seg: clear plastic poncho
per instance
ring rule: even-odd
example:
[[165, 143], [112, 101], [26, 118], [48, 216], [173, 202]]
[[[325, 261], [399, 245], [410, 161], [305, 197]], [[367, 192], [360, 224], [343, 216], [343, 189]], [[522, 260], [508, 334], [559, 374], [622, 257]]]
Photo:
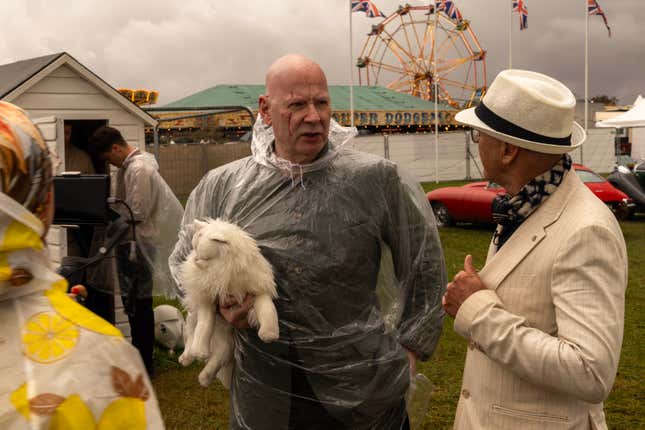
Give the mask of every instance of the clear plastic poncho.
[[273, 266], [279, 296], [275, 301], [280, 323], [280, 340], [265, 345], [253, 329], [235, 331], [235, 367], [231, 389], [231, 425], [233, 429], [273, 430], [297, 428], [399, 429], [406, 418], [404, 396], [411, 380], [405, 348], [427, 360], [433, 353], [442, 330], [443, 315], [441, 300], [446, 284], [445, 263], [432, 211], [417, 181], [404, 177], [393, 162], [342, 147], [355, 133], [355, 129], [344, 128], [332, 121], [328, 144], [314, 164], [298, 165], [277, 158], [273, 152], [273, 131], [258, 118], [254, 128], [251, 156], [210, 171], [191, 194], [187, 204], [178, 242], [170, 259], [170, 267], [181, 289], [181, 264], [191, 251], [192, 223], [195, 218], [222, 218], [239, 225], [257, 241], [263, 254]]
[[[116, 257], [119, 267], [135, 266], [140, 268], [128, 271], [136, 274], [139, 282], [123, 282], [124, 270], [120, 268], [121, 286], [121, 295], [135, 294], [137, 298], [148, 298], [154, 295], [161, 295], [172, 298], [176, 296], [178, 291], [169, 270], [168, 259], [176, 242], [183, 213], [183, 208], [171, 189], [158, 172], [159, 166], [153, 155], [135, 150], [124, 162], [117, 172], [116, 185], [116, 198], [123, 200], [131, 208], [132, 213], [122, 204], [117, 203], [112, 206], [126, 221], [133, 217], [135, 221], [136, 250], [129, 246], [132, 239], [132, 232], [127, 232], [115, 250]], [[136, 294], [126, 291], [130, 284], [138, 285]], [[151, 279], [147, 279], [149, 273]]]

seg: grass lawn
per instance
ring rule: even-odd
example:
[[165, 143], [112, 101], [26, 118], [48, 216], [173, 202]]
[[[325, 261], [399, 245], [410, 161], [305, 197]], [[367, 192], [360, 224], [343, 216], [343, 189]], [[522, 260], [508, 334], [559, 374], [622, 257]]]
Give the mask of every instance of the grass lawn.
[[450, 187], [458, 187], [466, 184], [472, 182], [480, 181], [483, 179], [475, 179], [472, 181], [446, 181], [437, 183], [433, 182], [422, 182], [421, 185], [423, 189], [427, 192], [431, 191], [437, 188]]
[[[633, 221], [621, 222], [628, 249], [630, 273], [626, 299], [625, 333], [618, 375], [612, 392], [605, 406], [609, 428], [618, 429], [645, 428], [645, 364], [645, 266], [641, 252], [645, 252], [645, 215]], [[216, 382], [207, 389], [200, 388], [196, 379], [201, 366], [195, 365], [183, 369], [176, 361], [176, 355], [172, 356], [161, 350], [156, 351], [157, 376], [153, 381], [167, 428], [172, 429], [228, 429], [228, 412], [229, 405], [227, 392]], [[423, 424], [422, 429], [443, 429], [451, 427], [460, 390], [462, 372], [466, 348], [466, 342], [454, 333], [451, 318], [446, 318], [443, 336], [431, 361], [419, 364], [419, 369], [436, 385], [430, 408]], [[441, 229], [441, 237], [446, 259], [449, 276], [456, 274], [463, 266], [463, 258], [468, 252], [473, 255], [476, 266], [482, 267], [492, 230], [465, 226]], [[425, 184], [427, 190], [434, 188], [435, 184]]]

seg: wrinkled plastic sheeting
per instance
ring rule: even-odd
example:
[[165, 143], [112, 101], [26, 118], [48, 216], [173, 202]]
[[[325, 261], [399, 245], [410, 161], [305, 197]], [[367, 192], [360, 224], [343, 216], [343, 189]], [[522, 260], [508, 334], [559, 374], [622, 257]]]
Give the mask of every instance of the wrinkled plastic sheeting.
[[[183, 208], [172, 190], [158, 172], [158, 166], [153, 156], [145, 152], [141, 156], [157, 170], [156, 174], [148, 176], [150, 182], [149, 187], [137, 187], [134, 192], [128, 193], [128, 200], [131, 206], [138, 205], [142, 202], [149, 202], [151, 208], [147, 219], [137, 226], [136, 240], [138, 249], [147, 264], [151, 269], [153, 276], [153, 294], [176, 298], [178, 291], [173, 281], [168, 264], [168, 259], [174, 247], [183, 215]], [[145, 184], [146, 172], [134, 170], [132, 178], [128, 179], [126, 183], [136, 183], [141, 179]], [[146, 194], [150, 192], [150, 197]]]
[[[151, 154], [144, 153], [140, 155], [147, 165], [142, 168], [141, 163], [129, 166], [125, 175], [125, 186], [128, 204], [133, 211], [136, 222], [135, 229], [134, 252], [129, 252], [132, 235], [130, 230], [121, 235], [122, 238], [115, 247], [106, 254], [106, 258], [87, 269], [88, 283], [95, 289], [110, 294], [114, 292], [119, 267], [135, 264], [152, 275], [153, 283], [152, 291], [138, 291], [138, 298], [148, 298], [155, 294], [171, 298], [177, 297], [178, 290], [168, 266], [168, 259], [174, 247], [183, 215], [183, 208], [170, 187], [156, 171], [159, 167]], [[96, 229], [92, 244], [90, 255], [94, 255], [111, 242], [116, 232], [115, 223], [107, 228]], [[132, 216], [125, 206], [117, 203], [112, 206], [128, 223]], [[125, 252], [117, 252], [117, 248], [125, 249]], [[150, 173], [153, 168], [155, 173]]]
[[314, 163], [302, 166], [279, 160], [271, 150], [273, 139], [271, 129], [260, 123], [255, 125], [252, 146], [253, 156], [222, 166], [209, 173], [193, 191], [187, 204], [178, 241], [169, 264], [181, 289], [180, 266], [192, 249], [193, 219], [221, 218], [239, 225], [256, 240], [263, 254], [273, 266], [279, 296], [275, 301], [280, 323], [280, 340], [266, 344], [260, 340], [255, 329], [235, 330], [235, 367], [231, 389], [231, 427], [237, 429], [289, 429], [295, 422], [302, 428], [400, 429], [406, 417], [405, 396], [411, 381], [406, 347], [427, 360], [436, 347], [443, 323], [441, 300], [446, 284], [445, 264], [432, 211], [417, 180], [401, 173], [395, 163], [342, 147], [356, 132], [332, 122], [328, 146]]
[[422, 373], [417, 373], [414, 378], [411, 379], [409, 388], [406, 397], [406, 404], [411, 430], [421, 429], [428, 413], [431, 398], [434, 392], [434, 386], [430, 380]]

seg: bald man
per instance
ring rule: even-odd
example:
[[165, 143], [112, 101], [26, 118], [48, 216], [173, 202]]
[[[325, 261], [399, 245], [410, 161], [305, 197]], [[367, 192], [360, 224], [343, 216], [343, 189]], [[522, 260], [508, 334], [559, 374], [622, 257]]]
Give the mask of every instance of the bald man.
[[231, 429], [409, 429], [404, 398], [417, 357], [426, 361], [433, 353], [441, 331], [443, 316], [440, 303], [446, 281], [443, 256], [432, 212], [418, 183], [404, 183], [396, 165], [386, 160], [342, 147], [356, 133], [331, 121], [331, 103], [325, 75], [318, 64], [301, 55], [289, 55], [276, 60], [266, 74], [266, 93], [259, 98], [259, 117], [254, 127], [251, 156], [210, 171], [189, 197], [179, 240], [170, 262], [180, 286], [181, 274], [177, 269], [191, 250], [194, 218], [224, 218], [241, 226], [254, 237], [274, 270], [279, 297], [275, 301], [280, 323], [280, 340], [265, 345], [258, 337], [256, 329], [249, 328], [245, 318], [253, 296], [241, 303], [221, 301], [219, 311], [236, 329], [234, 368], [231, 385]]

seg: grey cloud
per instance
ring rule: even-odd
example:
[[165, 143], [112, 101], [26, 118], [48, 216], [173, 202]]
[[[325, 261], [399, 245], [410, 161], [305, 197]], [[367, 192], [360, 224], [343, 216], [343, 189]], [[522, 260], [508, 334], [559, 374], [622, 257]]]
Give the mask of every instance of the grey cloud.
[[[349, 83], [348, 0], [250, 0], [233, 2], [221, 0], [112, 0], [108, 2], [95, 0], [26, 0], [3, 5], [4, 22], [0, 44], [0, 64], [59, 51], [67, 51], [114, 86], [154, 88], [160, 91], [160, 103], [166, 103], [214, 85], [226, 83], [262, 83], [264, 70], [278, 56], [291, 52], [298, 52], [315, 58], [326, 71], [331, 84]], [[518, 29], [517, 16], [513, 17], [513, 66], [545, 72], [562, 80], [579, 96], [583, 96], [584, 36], [584, 0], [526, 0], [529, 8], [529, 29], [521, 33]], [[605, 94], [619, 96], [621, 103], [631, 103], [639, 92], [645, 92], [645, 39], [641, 34], [641, 23], [645, 21], [645, 3], [641, 0], [599, 0], [609, 19], [613, 35], [610, 40], [600, 17], [590, 17], [590, 95]], [[462, 0], [456, 2], [465, 17], [469, 19], [483, 47], [488, 51], [487, 64], [489, 82], [502, 69], [507, 67], [508, 0]], [[371, 25], [379, 21], [353, 14], [353, 58], [357, 57]], [[373, 0], [386, 13], [394, 11], [400, 2], [392, 0]], [[426, 4], [419, 1], [409, 0], [410, 4]]]

